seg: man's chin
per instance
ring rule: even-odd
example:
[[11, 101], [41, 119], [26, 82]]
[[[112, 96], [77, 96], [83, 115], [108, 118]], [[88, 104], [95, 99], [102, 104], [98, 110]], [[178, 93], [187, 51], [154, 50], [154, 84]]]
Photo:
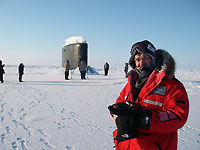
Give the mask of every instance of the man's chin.
[[137, 67], [137, 71], [138, 70], [141, 72], [146, 72], [150, 70], [151, 66], [151, 64], [147, 64], [149, 65], [140, 66], [142, 67]]

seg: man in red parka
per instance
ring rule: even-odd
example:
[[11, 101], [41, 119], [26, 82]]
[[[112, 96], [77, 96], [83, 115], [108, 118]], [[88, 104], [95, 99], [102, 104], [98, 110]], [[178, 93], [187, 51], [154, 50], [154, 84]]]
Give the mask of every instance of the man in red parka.
[[108, 107], [115, 121], [117, 128], [113, 133], [114, 141], [116, 150], [177, 150], [177, 139], [178, 137], [177, 132], [187, 121], [189, 110], [189, 103], [186, 91], [182, 83], [177, 79], [176, 79], [174, 74], [175, 68], [175, 62], [172, 56], [164, 50], [156, 49], [152, 43], [146, 40], [138, 42], [133, 45], [131, 49], [131, 56], [129, 60], [129, 64], [132, 69], [129, 73], [128, 81], [114, 104]]

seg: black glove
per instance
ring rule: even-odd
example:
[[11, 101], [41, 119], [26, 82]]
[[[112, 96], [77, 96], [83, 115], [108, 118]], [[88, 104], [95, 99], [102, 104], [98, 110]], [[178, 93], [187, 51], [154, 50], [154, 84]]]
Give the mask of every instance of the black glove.
[[149, 129], [149, 128], [151, 124], [152, 115], [152, 111], [147, 109], [145, 110], [139, 110], [134, 112], [130, 115], [131, 119], [130, 123], [132, 127], [136, 128]]
[[117, 133], [115, 140], [117, 140], [118, 143], [122, 141], [124, 141], [130, 139], [135, 138], [137, 137], [137, 133], [135, 129], [130, 126], [130, 119], [131, 119], [129, 115], [119, 115], [116, 119], [116, 124], [118, 128]]
[[121, 115], [128, 115], [130, 112], [134, 107], [130, 107], [129, 105], [125, 103], [120, 102], [118, 103], [117, 103], [108, 107], [108, 108], [112, 114], [114, 114], [118, 116]]
[[125, 121], [128, 125], [129, 123], [131, 127], [136, 128], [148, 129], [150, 127], [152, 115], [152, 111], [147, 109], [143, 110], [140, 109], [134, 106], [131, 106], [125, 103], [120, 102], [108, 107], [111, 113], [117, 115], [118, 117], [121, 116], [127, 116], [130, 118], [125, 120]]
[[152, 111], [150, 110], [142, 110], [133, 106], [131, 106], [125, 103], [117, 103], [113, 105], [108, 107], [108, 108], [112, 114], [114, 114], [118, 116], [116, 119], [116, 124], [118, 128], [116, 138], [117, 142], [119, 142], [137, 137], [137, 134], [136, 129], [139, 128], [145, 129], [149, 129], [151, 122], [152, 115]]
[[131, 112], [135, 111], [136, 109], [136, 108], [125, 103], [120, 102], [108, 107], [108, 108], [112, 114], [114, 114], [118, 116], [116, 119], [116, 124], [118, 128], [117, 133], [115, 140], [117, 140], [118, 143], [122, 141], [124, 141], [130, 139], [135, 138], [137, 137], [137, 133], [135, 129], [130, 126], [131, 118], [130, 116]]
[[152, 114], [151, 110], [136, 110], [138, 111], [133, 111], [128, 114], [124, 115], [119, 115], [116, 119], [116, 124], [118, 128], [117, 133], [116, 139], [118, 143], [119, 142], [134, 138], [136, 138], [138, 134], [136, 131], [137, 128], [148, 129], [149, 129], [151, 122], [151, 118]]

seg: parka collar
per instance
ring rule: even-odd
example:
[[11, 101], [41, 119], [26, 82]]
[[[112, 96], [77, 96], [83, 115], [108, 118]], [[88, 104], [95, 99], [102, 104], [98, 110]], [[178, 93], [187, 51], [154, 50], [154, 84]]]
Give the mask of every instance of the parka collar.
[[160, 72], [165, 72], [166, 76], [170, 79], [174, 77], [175, 71], [175, 62], [172, 56], [166, 51], [162, 49], [158, 49], [155, 51], [156, 55], [156, 70], [158, 70]]

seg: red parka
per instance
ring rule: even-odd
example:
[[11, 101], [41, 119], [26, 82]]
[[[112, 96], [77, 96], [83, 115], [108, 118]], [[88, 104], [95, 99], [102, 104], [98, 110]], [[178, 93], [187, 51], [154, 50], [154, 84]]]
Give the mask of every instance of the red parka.
[[[148, 80], [141, 90], [137, 99], [135, 103], [140, 105], [140, 107], [144, 109], [148, 109], [152, 110], [152, 117], [151, 124], [149, 129], [137, 129], [138, 137], [136, 138], [124, 141], [118, 143], [114, 139], [116, 150], [177, 150], [177, 130], [181, 128], [186, 122], [188, 117], [189, 109], [189, 103], [187, 94], [184, 87], [182, 83], [175, 78], [173, 72], [168, 73], [171, 70], [167, 70], [165, 65], [165, 69], [157, 70], [153, 71], [151, 75], [149, 76]], [[133, 103], [135, 88], [134, 84], [137, 74], [136, 72], [132, 71], [131, 75], [128, 76], [128, 82], [121, 92], [119, 97], [117, 98], [116, 103], [120, 102], [124, 102], [127, 100]], [[115, 138], [117, 133], [117, 128], [113, 133], [113, 137]]]

